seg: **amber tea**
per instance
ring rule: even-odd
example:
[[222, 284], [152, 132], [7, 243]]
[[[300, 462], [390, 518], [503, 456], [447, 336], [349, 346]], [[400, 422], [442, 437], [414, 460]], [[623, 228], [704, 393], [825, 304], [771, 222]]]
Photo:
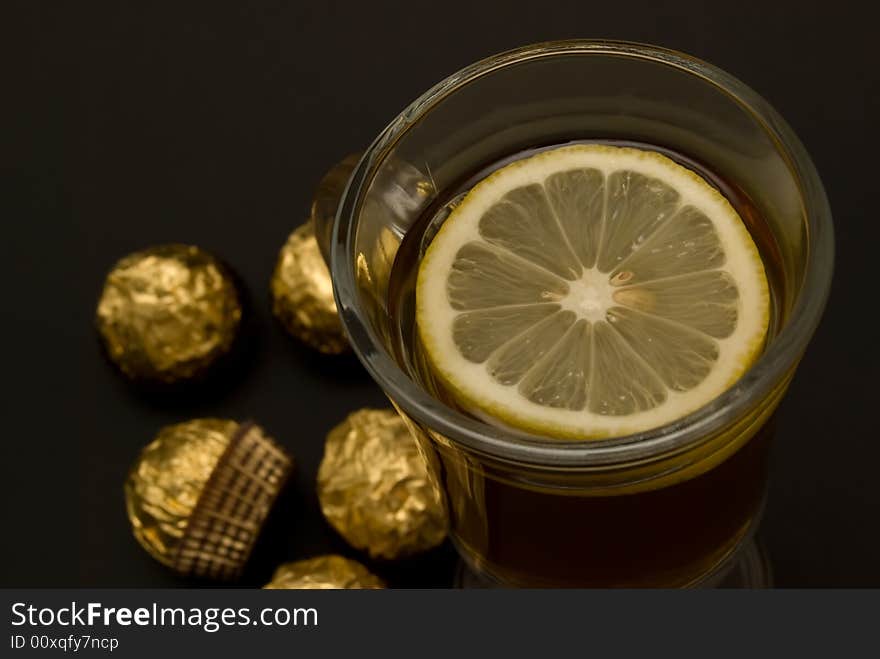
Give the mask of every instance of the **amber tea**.
[[[661, 487], [633, 488], [631, 492], [606, 492], [600, 495], [578, 496], [514, 484], [479, 470], [463, 470], [455, 466], [456, 458], [444, 460], [442, 448], [439, 452], [447, 491], [466, 494], [473, 499], [462, 506], [450, 501], [456, 540], [465, 556], [480, 556], [477, 569], [509, 584], [540, 586], [588, 585], [593, 586], [681, 586], [699, 580], [725, 559], [751, 530], [762, 506], [764, 459], [771, 429], [768, 425], [731, 457], [703, 474]], [[442, 223], [475, 185], [509, 164], [557, 147], [529, 149], [480, 169], [436, 200], [404, 236], [396, 257], [389, 282], [388, 303], [395, 333], [395, 358], [417, 382], [437, 398], [492, 423], [506, 423], [464, 405], [437, 375], [422, 347], [416, 324], [416, 278], [421, 260]], [[578, 144], [605, 144], [664, 154], [708, 182], [728, 200], [747, 227], [759, 250], [774, 298], [782, 285], [778, 248], [758, 209], [736, 183], [723, 179], [693, 159], [668, 149], [629, 141], [578, 142]], [[768, 331], [772, 334], [780, 323], [778, 306], [773, 304]], [[541, 566], [541, 577], [534, 578], [536, 564]]]

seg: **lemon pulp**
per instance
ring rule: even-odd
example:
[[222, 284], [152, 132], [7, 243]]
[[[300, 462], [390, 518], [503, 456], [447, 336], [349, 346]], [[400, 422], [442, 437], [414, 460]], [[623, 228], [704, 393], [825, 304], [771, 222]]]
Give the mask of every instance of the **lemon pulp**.
[[416, 287], [416, 325], [428, 358], [436, 373], [466, 408], [514, 426], [555, 438], [599, 438], [648, 430], [681, 417], [714, 399], [744, 373], [760, 352], [769, 325], [770, 294], [760, 255], [745, 225], [724, 197], [699, 176], [656, 152], [626, 147], [581, 145], [552, 149], [505, 166], [476, 185], [446, 219], [420, 263]]

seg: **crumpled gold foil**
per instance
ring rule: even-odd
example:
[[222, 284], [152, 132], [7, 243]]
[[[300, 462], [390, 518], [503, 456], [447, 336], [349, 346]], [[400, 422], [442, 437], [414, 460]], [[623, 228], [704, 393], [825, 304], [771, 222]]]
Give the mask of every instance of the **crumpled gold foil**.
[[328, 555], [284, 564], [277, 568], [270, 582], [263, 587], [266, 589], [380, 589], [385, 588], [384, 582], [370, 572], [358, 562], [336, 555]]
[[311, 208], [310, 218], [313, 225], [318, 246], [326, 263], [330, 263], [330, 246], [334, 221], [342, 195], [350, 177], [361, 157], [362, 153], [352, 153], [329, 169], [322, 178], [315, 191]]
[[239, 424], [233, 421], [217, 419], [199, 419], [162, 428], [156, 438], [144, 449], [125, 486], [127, 510], [135, 536], [148, 552], [161, 562], [172, 567], [174, 554], [187, 527], [189, 519], [209, 478]]
[[307, 222], [292, 233], [281, 250], [271, 281], [271, 293], [274, 313], [288, 332], [312, 347], [325, 354], [340, 354], [349, 348], [337, 311], [329, 271], [319, 251], [312, 225]]
[[323, 458], [319, 468], [317, 486], [321, 509], [329, 523], [355, 548], [365, 550], [373, 557], [392, 559], [413, 554], [436, 546], [445, 539], [448, 523], [443, 498], [429, 475], [425, 461], [403, 419], [393, 410], [363, 409], [352, 414], [328, 434]]
[[132, 378], [170, 383], [199, 375], [231, 348], [239, 327], [242, 311], [235, 285], [226, 270], [215, 257], [195, 246], [173, 244], [149, 248], [123, 257], [107, 275], [96, 313], [97, 327], [110, 357], [126, 375]]
[[356, 259], [357, 276], [358, 282], [363, 289], [370, 293], [378, 300], [383, 300], [387, 292], [393, 266], [401, 240], [395, 233], [386, 227], [380, 227], [369, 259], [364, 253], [359, 253]]
[[236, 577], [246, 561], [269, 510], [292, 468], [292, 460], [257, 425], [207, 417], [163, 427], [154, 440], [142, 451], [125, 484], [126, 508], [135, 538], [157, 560], [183, 574], [225, 579]]

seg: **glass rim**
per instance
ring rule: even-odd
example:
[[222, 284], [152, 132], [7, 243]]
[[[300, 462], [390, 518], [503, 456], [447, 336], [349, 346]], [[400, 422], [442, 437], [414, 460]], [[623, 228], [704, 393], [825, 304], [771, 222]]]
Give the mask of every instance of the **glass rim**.
[[[342, 196], [334, 224], [330, 254], [334, 293], [340, 316], [356, 355], [377, 383], [405, 414], [466, 450], [503, 461], [553, 469], [597, 467], [657, 459], [697, 446], [746, 412], [755, 400], [768, 395], [795, 365], [819, 323], [830, 290], [834, 256], [833, 226], [829, 204], [817, 171], [803, 145], [785, 121], [761, 96], [730, 74], [695, 57], [669, 49], [633, 42], [598, 40], [569, 40], [533, 44], [491, 56], [455, 72], [413, 101], [380, 133], [356, 165]], [[384, 348], [383, 343], [367, 322], [359, 301], [353, 250], [359, 210], [375, 169], [402, 136], [444, 98], [481, 77], [505, 67], [532, 60], [572, 54], [617, 56], [650, 61], [679, 69], [702, 79], [727, 95], [764, 127], [797, 181], [806, 220], [808, 258], [801, 289], [788, 321], [751, 368], [731, 387], [710, 402], [682, 418], [650, 430], [614, 438], [583, 440], [552, 439], [511, 428], [492, 425], [442, 404], [411, 380]]]

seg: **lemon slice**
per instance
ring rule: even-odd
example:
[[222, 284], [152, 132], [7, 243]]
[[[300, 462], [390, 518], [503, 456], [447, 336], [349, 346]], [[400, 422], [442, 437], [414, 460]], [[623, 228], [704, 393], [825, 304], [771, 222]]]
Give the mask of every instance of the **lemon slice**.
[[654, 151], [582, 144], [549, 150], [505, 166], [476, 185], [450, 214], [427, 249], [418, 272], [416, 324], [430, 364], [458, 400], [468, 409], [506, 424], [559, 439], [603, 438], [647, 430], [678, 419], [714, 399], [743, 374], [761, 352], [769, 321], [770, 297], [761, 257], [745, 225], [724, 197], [699, 176]]

